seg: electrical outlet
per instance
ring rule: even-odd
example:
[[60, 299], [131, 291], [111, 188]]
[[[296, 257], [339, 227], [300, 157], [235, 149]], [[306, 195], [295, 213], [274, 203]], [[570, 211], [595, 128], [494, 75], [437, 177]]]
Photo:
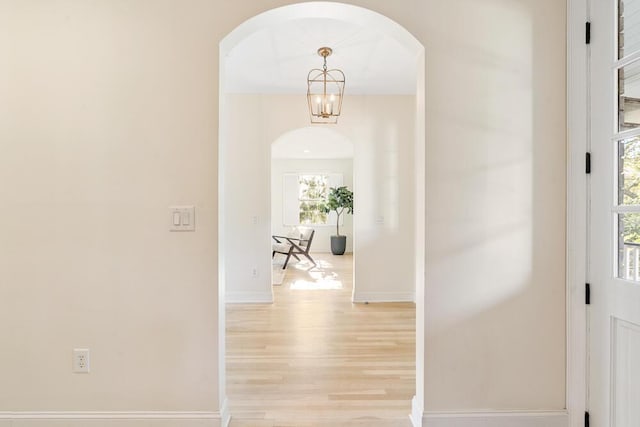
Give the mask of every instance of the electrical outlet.
[[89, 349], [73, 349], [73, 373], [90, 373], [90, 353]]
[[251, 273], [253, 278], [257, 278], [258, 276], [258, 269], [257, 267], [253, 267]]

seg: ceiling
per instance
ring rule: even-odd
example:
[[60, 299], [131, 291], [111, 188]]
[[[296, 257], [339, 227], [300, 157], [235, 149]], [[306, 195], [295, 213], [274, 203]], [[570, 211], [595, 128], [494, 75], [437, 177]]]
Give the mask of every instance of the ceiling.
[[346, 76], [345, 94], [415, 94], [417, 56], [397, 40], [371, 26], [366, 27], [338, 20], [322, 18], [302, 18], [264, 28], [251, 34], [234, 47], [225, 58], [225, 93], [247, 93], [286, 94], [307, 93], [306, 80], [308, 72], [313, 68], [322, 68], [322, 59], [317, 53], [318, 47], [327, 46], [333, 48], [333, 54], [327, 58], [328, 68], [340, 68]]
[[323, 159], [352, 158], [354, 154], [353, 149], [353, 145], [350, 140], [338, 132], [325, 127], [307, 127], [293, 130], [282, 135], [272, 144], [272, 158], [285, 159]]

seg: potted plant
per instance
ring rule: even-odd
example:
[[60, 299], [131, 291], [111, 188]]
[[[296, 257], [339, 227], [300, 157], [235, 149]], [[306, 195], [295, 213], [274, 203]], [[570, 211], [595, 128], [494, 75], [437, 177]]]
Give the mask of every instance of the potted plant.
[[349, 214], [353, 214], [353, 192], [344, 186], [339, 187], [331, 187], [329, 193], [327, 201], [321, 208], [324, 213], [328, 213], [331, 211], [335, 211], [337, 215], [336, 222], [336, 235], [331, 235], [331, 250], [333, 255], [343, 255], [346, 248], [346, 236], [340, 234], [339, 229], [340, 217], [345, 211]]

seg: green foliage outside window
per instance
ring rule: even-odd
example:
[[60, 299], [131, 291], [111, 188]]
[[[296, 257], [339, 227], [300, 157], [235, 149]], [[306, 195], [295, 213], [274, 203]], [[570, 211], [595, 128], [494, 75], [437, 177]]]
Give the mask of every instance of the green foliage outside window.
[[323, 209], [324, 203], [326, 202], [328, 189], [328, 177], [325, 175], [299, 175], [299, 220], [300, 224], [326, 224], [328, 219], [327, 213]]
[[[619, 143], [620, 167], [622, 173], [619, 177], [619, 202], [625, 205], [640, 205], [640, 138], [632, 138]], [[640, 214], [626, 214], [621, 216], [621, 220], [619, 224], [620, 229], [620, 233], [625, 243], [640, 243]]]

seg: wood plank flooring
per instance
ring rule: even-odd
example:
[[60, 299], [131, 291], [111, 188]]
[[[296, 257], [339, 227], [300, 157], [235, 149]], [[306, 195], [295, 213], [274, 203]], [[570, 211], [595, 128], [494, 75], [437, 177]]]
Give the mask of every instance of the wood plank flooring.
[[348, 255], [314, 254], [318, 267], [310, 269], [310, 264], [303, 262], [290, 264], [282, 286], [274, 286], [274, 304], [227, 304], [227, 391], [232, 417], [230, 427], [312, 427], [327, 426], [410, 427], [411, 398], [415, 393], [415, 304], [408, 303], [352, 304], [352, 257]]

